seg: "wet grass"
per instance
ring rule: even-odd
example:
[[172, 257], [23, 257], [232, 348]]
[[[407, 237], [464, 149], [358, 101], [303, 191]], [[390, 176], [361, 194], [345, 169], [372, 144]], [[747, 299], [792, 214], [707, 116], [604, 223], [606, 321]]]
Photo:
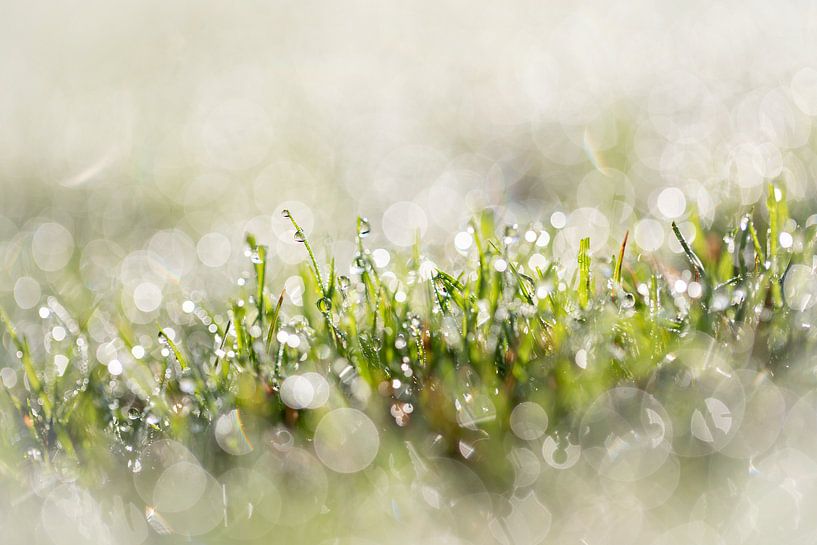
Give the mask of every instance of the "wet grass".
[[[510, 471], [503, 453], [511, 410], [522, 401], [538, 402], [550, 415], [548, 432], [568, 438], [578, 428], [577, 415], [604, 391], [621, 384], [644, 386], [656, 369], [672, 359], [674, 347], [691, 335], [704, 335], [723, 348], [750, 342], [753, 361], [773, 375], [800, 372], [807, 387], [814, 374], [790, 367], [814, 342], [810, 319], [812, 280], [787, 281], [787, 271], [795, 264], [814, 267], [815, 224], [799, 225], [789, 218], [783, 188], [770, 184], [766, 206], [739, 212], [723, 232], [703, 232], [693, 214], [695, 237], [687, 241], [676, 224], [670, 225], [683, 253], [661, 261], [639, 253], [625, 235], [615, 256], [593, 256], [588, 238], [581, 240], [574, 264], [559, 263], [547, 255], [534, 270], [528, 265], [530, 254], [548, 252], [515, 225], [500, 229], [486, 213], [467, 228], [474, 245], [457, 270], [443, 272], [424, 256], [419, 242], [405, 262], [378, 268], [365, 242], [372, 227], [361, 217], [356, 226], [357, 249], [349, 275], [336, 273], [334, 262], [319, 264], [308, 237], [291, 213], [283, 210], [304, 250], [302, 306], [288, 305], [283, 287], [267, 283], [267, 251], [250, 233], [245, 240], [254, 280], [237, 289], [235, 299], [215, 308], [190, 301], [186, 319], [156, 325], [153, 344], [137, 340], [136, 326], [120, 322], [118, 345], [127, 353], [113, 367], [92, 363], [99, 347], [91, 345], [88, 322], [77, 319], [53, 297], [42, 312], [44, 339], [24, 338], [3, 312], [4, 344], [22, 378], [2, 389], [2, 471], [7, 479], [19, 479], [21, 463], [78, 467], [82, 478], [92, 483], [105, 469], [134, 463], [143, 447], [162, 437], [217, 450], [211, 438], [214, 421], [229, 410], [268, 429], [283, 429], [308, 442], [319, 420], [330, 408], [347, 405], [364, 409], [390, 443], [433, 440], [439, 452], [468, 462], [489, 481], [504, 482]], [[280, 394], [285, 379], [312, 370], [327, 378], [333, 393], [330, 403], [311, 409], [292, 407]], [[57, 325], [66, 329], [65, 339], [54, 340], [47, 332]], [[59, 370], [53, 363], [56, 353], [69, 362]], [[47, 348], [32, 352], [31, 342]]]

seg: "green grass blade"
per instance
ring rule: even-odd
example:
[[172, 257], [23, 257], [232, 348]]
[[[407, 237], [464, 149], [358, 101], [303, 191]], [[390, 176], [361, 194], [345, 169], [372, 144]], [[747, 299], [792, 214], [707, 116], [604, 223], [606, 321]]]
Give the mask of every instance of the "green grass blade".
[[284, 209], [281, 214], [286, 218], [288, 218], [295, 229], [295, 237], [296, 241], [303, 243], [307, 251], [311, 263], [313, 276], [319, 291], [319, 295], [323, 298], [327, 297], [327, 289], [325, 285], [313, 250], [307, 236], [288, 209]]
[[179, 363], [183, 371], [189, 368], [189, 364], [187, 359], [176, 344], [170, 338], [163, 330], [160, 330], [158, 334], [160, 341], [167, 345], [171, 350], [175, 357]]
[[685, 239], [675, 221], [672, 221], [672, 230], [683, 250], [683, 251], [694, 271], [697, 279], [702, 280], [706, 280], [706, 272], [702, 262], [696, 253], [692, 249]]
[[277, 327], [279, 315], [286, 291], [284, 287], [279, 297], [271, 318], [269, 329], [266, 340], [265, 348], [267, 353], [270, 351]]
[[588, 306], [591, 292], [590, 279], [590, 269], [591, 261], [589, 256], [590, 238], [583, 238], [580, 242], [580, 247], [577, 260], [579, 268], [579, 277], [578, 298], [580, 308], [584, 309]]
[[619, 249], [618, 257], [616, 261], [614, 272], [614, 280], [617, 284], [621, 284], [622, 271], [622, 267], [624, 256], [629, 234], [629, 229], [625, 233], [625, 234]]

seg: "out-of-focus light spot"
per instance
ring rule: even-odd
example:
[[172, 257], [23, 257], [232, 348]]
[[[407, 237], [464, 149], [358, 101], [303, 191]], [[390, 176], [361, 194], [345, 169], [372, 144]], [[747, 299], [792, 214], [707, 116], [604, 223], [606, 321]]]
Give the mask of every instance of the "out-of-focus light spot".
[[65, 339], [67, 333], [64, 327], [60, 326], [56, 326], [52, 329], [51, 334], [52, 338], [56, 341], [61, 341]]
[[157, 309], [161, 303], [163, 298], [161, 289], [152, 282], [143, 282], [136, 286], [133, 293], [133, 297], [134, 303], [139, 310], [143, 312], [151, 312]]
[[562, 229], [566, 225], [567, 217], [562, 211], [558, 211], [553, 213], [550, 217], [550, 222], [553, 227], [557, 229]]
[[553, 468], [562, 470], [568, 469], [577, 463], [581, 455], [582, 449], [580, 445], [573, 443], [566, 437], [561, 437], [557, 435], [549, 435], [544, 439], [542, 447], [542, 455], [546, 463]]
[[16, 371], [13, 368], [5, 367], [0, 370], [0, 380], [6, 388], [14, 388], [16, 385], [18, 380]]
[[201, 237], [196, 246], [197, 255], [200, 261], [205, 265], [212, 268], [221, 267], [227, 262], [231, 254], [231, 244], [228, 238], [223, 234], [216, 232], [211, 232]]
[[153, 501], [156, 506], [169, 513], [177, 513], [186, 511], [194, 507], [205, 493], [208, 483], [207, 474], [194, 458], [187, 460], [182, 460], [172, 464], [163, 471], [157, 480], [153, 492]]
[[809, 266], [801, 264], [793, 264], [789, 269], [786, 274], [783, 285], [785, 298], [787, 304], [792, 310], [802, 311], [806, 310], [814, 306], [817, 301], [817, 277]]
[[544, 435], [547, 429], [549, 420], [547, 413], [539, 404], [532, 402], [522, 402], [515, 407], [511, 413], [509, 422], [511, 429], [516, 436], [521, 439], [527, 441], [535, 440]]
[[680, 294], [686, 292], [687, 288], [688, 287], [686, 282], [682, 279], [677, 279], [674, 283], [673, 287], [675, 292]]
[[583, 454], [588, 463], [602, 475], [617, 481], [634, 482], [650, 475], [662, 466], [671, 452], [672, 422], [663, 406], [651, 395], [632, 387], [624, 386], [612, 389], [598, 397], [584, 415], [581, 425], [581, 441]]
[[383, 214], [382, 225], [383, 232], [388, 240], [397, 246], [408, 247], [413, 245], [418, 235], [423, 236], [428, 226], [426, 215], [423, 209], [415, 203], [410, 201], [402, 201], [393, 204], [387, 208]]
[[183, 232], [177, 229], [158, 231], [150, 238], [147, 255], [149, 268], [161, 278], [179, 281], [182, 277], [193, 269], [196, 263], [195, 255], [196, 251], [192, 240]]
[[420, 279], [424, 281], [430, 280], [436, 273], [438, 269], [437, 265], [434, 262], [427, 258], [424, 258], [421, 263], [418, 271]]
[[576, 365], [582, 369], [586, 369], [588, 362], [588, 355], [586, 349], [581, 349], [577, 351], [575, 357], [575, 361]]
[[526, 242], [531, 243], [535, 242], [537, 239], [537, 233], [534, 231], [530, 230], [526, 231], [526, 232], [524, 237]]
[[32, 243], [32, 255], [39, 268], [45, 271], [58, 271], [65, 267], [73, 255], [74, 245], [74, 240], [70, 232], [64, 227], [57, 223], [44, 223], [38, 227], [33, 236]]
[[216, 441], [223, 450], [228, 453], [237, 456], [248, 454], [254, 450], [254, 446], [246, 434], [243, 420], [241, 414], [238, 409], [234, 409], [220, 416], [216, 421], [214, 428], [214, 433]]
[[41, 307], [38, 311], [40, 318], [44, 319], [48, 318], [50, 314], [50, 310], [46, 307]]
[[63, 354], [56, 354], [54, 357], [54, 364], [57, 375], [61, 377], [63, 376], [67, 367], [69, 363], [68, 357]]
[[325, 405], [329, 399], [331, 388], [328, 382], [324, 376], [316, 372], [305, 372], [302, 376], [308, 380], [312, 387], [312, 400], [308, 403], [307, 408], [312, 409], [317, 409]]
[[457, 411], [456, 416], [458, 424], [462, 427], [477, 431], [479, 425], [488, 422], [495, 420], [497, 413], [495, 405], [489, 395], [485, 394], [466, 394], [455, 400], [454, 404]]
[[544, 247], [547, 246], [550, 241], [550, 236], [548, 232], [543, 230], [544, 231], [541, 231], [539, 236], [537, 240], [536, 241], [536, 246], [540, 247]]
[[687, 288], [687, 292], [690, 297], [695, 299], [699, 298], [702, 294], [702, 285], [695, 281], [690, 282]]
[[308, 408], [311, 404], [315, 395], [315, 389], [311, 381], [303, 375], [298, 374], [287, 377], [283, 382], [280, 390], [281, 400], [289, 407], [296, 410]]
[[122, 374], [123, 370], [123, 366], [121, 362], [117, 359], [113, 359], [107, 364], [107, 368], [109, 373], [114, 376], [118, 376]]
[[195, 304], [193, 301], [187, 300], [183, 302], [182, 307], [183, 312], [188, 313], [193, 313], [195, 309]]
[[286, 290], [287, 297], [295, 306], [303, 306], [304, 282], [300, 276], [295, 275], [287, 278], [284, 285]]
[[454, 244], [456, 249], [462, 252], [466, 251], [472, 246], [473, 242], [473, 236], [469, 233], [464, 231], [456, 234], [454, 240]]
[[761, 185], [769, 173], [776, 170], [768, 165], [769, 159], [764, 152], [764, 148], [754, 144], [744, 143], [734, 148], [731, 152], [726, 174], [730, 180], [731, 178], [740, 188], [750, 189]]
[[665, 235], [663, 225], [658, 221], [650, 218], [646, 218], [639, 221], [634, 228], [634, 237], [636, 242], [640, 248], [646, 251], [653, 251], [657, 250], [663, 245]]
[[15, 301], [21, 309], [28, 309], [33, 308], [39, 302], [41, 295], [41, 291], [40, 284], [34, 279], [30, 277], [24, 276], [17, 279], [14, 286], [13, 293]]
[[131, 353], [135, 359], [142, 359], [145, 355], [145, 348], [140, 345], [134, 345], [131, 350]]
[[391, 256], [387, 249], [379, 248], [372, 251], [372, 258], [377, 268], [385, 268], [390, 262]]
[[508, 267], [508, 263], [505, 259], [499, 258], [494, 261], [494, 269], [498, 272], [504, 272], [506, 271]]
[[314, 436], [314, 445], [316, 456], [330, 469], [339, 473], [353, 473], [361, 471], [370, 465], [376, 456], [380, 445], [380, 440], [377, 428], [368, 416], [359, 410], [351, 408], [340, 408], [332, 411], [324, 416], [318, 424]]
[[785, 249], [791, 248], [793, 244], [793, 238], [791, 234], [787, 232], [781, 232], [779, 236], [779, 242], [781, 247]]
[[817, 70], [809, 66], [798, 71], [791, 80], [791, 89], [792, 97], [796, 106], [804, 113], [811, 116], [817, 116]]
[[528, 262], [528, 266], [531, 271], [535, 271], [538, 269], [545, 270], [548, 264], [547, 260], [542, 254], [536, 253], [529, 258]]
[[670, 187], [663, 190], [659, 195], [657, 201], [657, 206], [660, 213], [665, 217], [669, 219], [675, 219], [681, 217], [684, 213], [686, 209], [686, 199], [684, 193], [679, 189], [675, 187]]

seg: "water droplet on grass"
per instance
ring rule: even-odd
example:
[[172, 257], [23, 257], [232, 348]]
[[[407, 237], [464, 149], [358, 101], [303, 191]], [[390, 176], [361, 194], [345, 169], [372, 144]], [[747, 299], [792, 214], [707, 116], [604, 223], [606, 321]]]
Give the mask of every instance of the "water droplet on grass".
[[359, 253], [356, 253], [353, 259], [352, 265], [350, 267], [350, 274], [362, 274], [366, 269], [366, 260], [364, 256]]
[[321, 297], [316, 303], [316, 305], [321, 312], [329, 312], [332, 308], [332, 303], [330, 299], [326, 297]]
[[291, 214], [289, 209], [283, 209], [281, 213], [283, 218], [291, 218]]
[[622, 309], [629, 309], [633, 308], [635, 304], [635, 299], [632, 293], [626, 293], [622, 299], [621, 304]]
[[293, 236], [293, 237], [296, 242], [300, 242], [302, 243], [306, 241], [306, 237], [303, 231], [299, 229], [297, 230], [296, 230]]
[[358, 223], [358, 235], [360, 238], [364, 238], [369, 235], [371, 231], [371, 227], [368, 219], [361, 217]]
[[506, 245], [510, 245], [516, 243], [519, 239], [519, 234], [518, 225], [514, 224], [505, 227], [504, 232], [504, 236], [503, 240]]

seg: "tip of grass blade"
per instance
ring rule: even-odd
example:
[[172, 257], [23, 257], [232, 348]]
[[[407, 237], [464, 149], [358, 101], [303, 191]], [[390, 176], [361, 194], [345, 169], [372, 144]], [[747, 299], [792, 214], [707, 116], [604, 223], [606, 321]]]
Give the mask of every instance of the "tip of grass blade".
[[614, 280], [617, 284], [621, 284], [622, 269], [622, 265], [626, 247], [628, 241], [629, 233], [628, 229], [625, 233], [624, 237], [619, 249], [618, 258], [615, 264], [614, 276]]
[[277, 327], [279, 314], [281, 309], [284, 297], [287, 289], [283, 288], [279, 297], [271, 319], [268, 334], [266, 340], [266, 351], [269, 353], [272, 343]]
[[671, 223], [673, 232], [682, 248], [682, 249], [690, 264], [693, 268], [696, 276], [696, 280], [706, 280], [706, 273], [702, 262], [695, 252], [692, 249], [682, 234], [676, 222], [674, 221]]
[[189, 368], [189, 364], [186, 358], [178, 347], [163, 330], [159, 330], [158, 335], [159, 339], [170, 348], [178, 362], [182, 370]]

